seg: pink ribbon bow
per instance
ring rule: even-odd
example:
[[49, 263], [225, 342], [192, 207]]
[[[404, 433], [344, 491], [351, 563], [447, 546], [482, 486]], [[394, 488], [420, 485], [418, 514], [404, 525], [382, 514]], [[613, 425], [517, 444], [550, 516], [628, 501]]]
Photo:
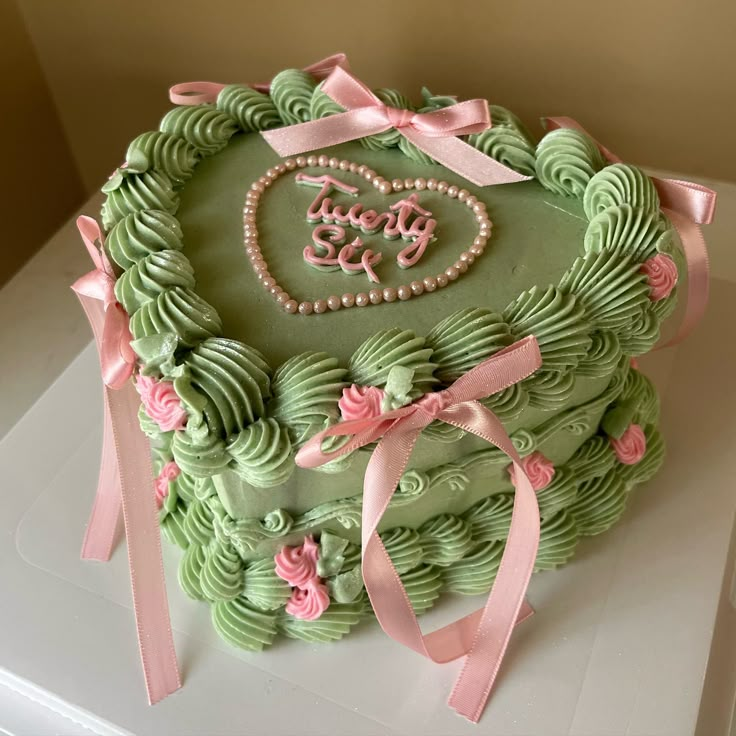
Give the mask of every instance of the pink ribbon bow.
[[[684, 340], [701, 320], [707, 307], [709, 291], [709, 260], [705, 241], [699, 225], [711, 223], [715, 212], [717, 193], [706, 187], [689, 181], [650, 177], [659, 195], [661, 207], [675, 227], [682, 243], [688, 274], [688, 285], [685, 314], [675, 336], [660, 348], [674, 345]], [[543, 125], [549, 130], [560, 128], [570, 128], [582, 132], [593, 140], [606, 160], [612, 163], [620, 163], [621, 159], [597, 141], [574, 119], [567, 117], [542, 117]]]
[[473, 133], [479, 133], [491, 127], [491, 119], [487, 101], [480, 99], [468, 100], [432, 112], [418, 113], [386, 106], [368, 87], [343, 68], [337, 66], [323, 83], [322, 90], [347, 111], [315, 120], [262, 132], [261, 134], [278, 154], [283, 157], [331, 146], [394, 129], [435, 160], [479, 186], [483, 186], [524, 181], [530, 178], [505, 166], [457, 137]]
[[[535, 337], [527, 337], [479, 364], [445, 390], [428, 394], [412, 404], [371, 418], [345, 421], [326, 429], [309, 440], [296, 455], [296, 463], [302, 467], [314, 468], [380, 439], [370, 459], [365, 473], [362, 509], [362, 571], [364, 583], [379, 623], [385, 632], [395, 640], [436, 662], [443, 663], [468, 655], [448, 703], [460, 714], [474, 722], [480, 718], [505, 652], [513, 627], [533, 612], [524, 599], [537, 554], [540, 529], [539, 511], [535, 492], [509, 437], [498, 418], [476, 400], [503, 390], [532, 374], [542, 363]], [[422, 633], [400, 578], [377, 532], [377, 527], [394, 493], [421, 431], [436, 419], [477, 435], [500, 449], [511, 458], [515, 468], [516, 488], [510, 528], [501, 563], [485, 607], [428, 635]], [[339, 450], [327, 453], [322, 451], [323, 440], [336, 436], [351, 437]]]
[[[176, 84], [169, 89], [169, 97], [172, 104], [188, 106], [215, 102], [220, 91], [228, 85], [220, 83], [205, 81], [196, 81]], [[318, 80], [323, 80], [337, 67], [350, 68], [345, 53], [336, 53], [303, 68], [303, 71], [310, 73]], [[261, 92], [269, 93], [271, 82], [250, 84], [249, 86]]]
[[169, 618], [169, 611], [163, 572], [159, 530], [149, 443], [138, 425], [137, 413], [140, 401], [132, 381], [136, 358], [131, 346], [128, 315], [114, 297], [115, 273], [105, 253], [102, 233], [95, 219], [83, 216], [77, 219], [78, 229], [96, 268], [72, 284], [94, 332], [104, 385], [104, 421], [102, 454], [97, 490], [81, 553], [82, 559], [109, 560], [116, 541], [121, 509], [127, 541], [130, 575], [139, 646], [149, 702], [156, 703], [181, 686]]

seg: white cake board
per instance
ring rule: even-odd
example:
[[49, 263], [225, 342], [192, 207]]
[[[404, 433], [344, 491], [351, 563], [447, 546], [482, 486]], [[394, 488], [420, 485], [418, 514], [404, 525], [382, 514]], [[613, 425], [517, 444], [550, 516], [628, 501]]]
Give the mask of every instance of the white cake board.
[[[389, 640], [375, 624], [363, 624], [338, 645], [308, 645], [283, 639], [261, 654], [240, 653], [219, 640], [208, 619], [208, 606], [188, 600], [175, 582], [179, 550], [163, 544], [173, 625], [185, 687], [153, 708], [146, 704], [132, 616], [125, 549], [119, 548], [109, 565], [79, 561], [79, 549], [96, 481], [101, 425], [101, 393], [93, 348], [88, 347], [0, 444], [3, 500], [0, 529], [0, 681], [70, 717], [70, 733], [179, 734], [468, 734], [572, 736], [690, 736], [697, 733], [720, 736], [728, 721], [734, 673], [726, 664], [702, 694], [713, 636], [733, 647], [734, 613], [722, 600], [717, 630], [716, 619], [724, 574], [730, 586], [732, 558], [729, 548], [736, 497], [730, 465], [736, 449], [734, 364], [736, 349], [733, 339], [719, 345], [716, 339], [736, 295], [735, 285], [715, 280], [709, 319], [682, 349], [663, 351], [640, 361], [664, 395], [662, 425], [670, 454], [660, 475], [634, 494], [625, 518], [607, 534], [582, 542], [572, 563], [562, 570], [535, 576], [529, 596], [539, 613], [517, 630], [498, 685], [481, 724], [474, 727], [453, 714], [444, 703], [460, 665], [435, 666]], [[426, 621], [434, 623], [470, 606], [463, 598], [441, 606]]]

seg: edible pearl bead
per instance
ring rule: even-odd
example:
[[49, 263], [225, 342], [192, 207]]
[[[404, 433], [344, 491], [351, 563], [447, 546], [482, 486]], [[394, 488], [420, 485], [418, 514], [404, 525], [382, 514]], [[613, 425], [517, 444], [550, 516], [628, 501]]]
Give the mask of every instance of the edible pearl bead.
[[475, 261], [475, 256], [471, 253], [467, 251], [466, 251], [461, 254], [460, 259], [462, 261], [468, 263], [466, 264], [471, 264]]
[[273, 180], [274, 179], [278, 178], [279, 175], [275, 168], [269, 168], [266, 172], [266, 177]]
[[276, 300], [277, 304], [281, 306], [285, 305], [290, 299], [290, 295], [287, 292], [283, 291], [277, 295]]
[[468, 197], [467, 197], [465, 201], [465, 203], [467, 207], [472, 209], [472, 208], [478, 201], [476, 197], [472, 195]]
[[468, 269], [468, 263], [459, 258], [452, 266], [460, 273], [466, 273]]
[[269, 287], [269, 292], [274, 298], [278, 297], [282, 292], [283, 294], [283, 290], [278, 284], [274, 284], [270, 289]]
[[352, 162], [349, 165], [349, 171], [352, 173], [356, 173], [359, 167], [358, 163]]
[[439, 194], [443, 194], [443, 195], [447, 193], [449, 187], [448, 183], [444, 181], [440, 181], [437, 185], [437, 190]]
[[253, 245], [248, 245], [246, 248], [246, 254], [249, 256], [255, 254], [260, 254], [260, 249], [258, 245], [256, 244], [251, 244]]
[[328, 308], [327, 301], [323, 299], [319, 299], [314, 302], [314, 312], [317, 314], [321, 314], [325, 312]]
[[472, 209], [475, 214], [479, 214], [487, 212], [486, 211], [486, 207], [484, 203], [479, 201], [474, 205], [473, 205]]
[[421, 295], [424, 291], [424, 285], [422, 281], [415, 280], [410, 283], [410, 287], [412, 292], [415, 296]]
[[336, 296], [337, 295], [328, 296], [327, 303], [328, 308], [332, 311], [336, 311], [340, 309], [342, 305], [341, 302], [340, 297]]
[[307, 161], [306, 157], [302, 156], [298, 156], [295, 161], [297, 167], [302, 168], [306, 166], [307, 165]]
[[289, 158], [291, 159], [286, 159], [284, 163], [285, 168], [289, 171], [293, 171], [297, 166], [297, 162], [293, 159]]
[[263, 193], [265, 189], [265, 188], [262, 183], [261, 185], [260, 180], [251, 184], [251, 190], [259, 194]]
[[478, 236], [474, 239], [473, 244], [476, 245], [481, 246], [485, 246], [487, 242], [486, 238], [482, 236]]
[[298, 309], [299, 313], [303, 315], [310, 315], [313, 311], [313, 303], [306, 301], [299, 304]]
[[404, 181], [404, 188], [410, 190], [414, 188], [414, 179], [408, 178], [407, 177]]
[[435, 191], [437, 189], [438, 183], [436, 179], [435, 178], [431, 178], [427, 180], [427, 189], [431, 191]]
[[422, 191], [426, 189], [427, 187], [427, 182], [425, 178], [421, 177], [420, 177], [416, 179], [414, 183], [417, 190]]
[[364, 164], [360, 165], [359, 165], [356, 171], [357, 174], [362, 177], [367, 170], [368, 170], [368, 166]]
[[298, 304], [294, 299], [287, 301], [284, 305], [284, 309], [287, 313], [292, 314], [296, 313], [298, 309]]
[[260, 184], [265, 188], [267, 188], [271, 186], [272, 181], [269, 177], [265, 176], [261, 176], [260, 178], [259, 176], [258, 183]]
[[454, 266], [450, 266], [445, 270], [445, 274], [447, 278], [451, 281], [455, 281], [459, 276], [459, 271]]
[[397, 295], [400, 301], [405, 301], [411, 298], [413, 294], [410, 286], [406, 285], [400, 285], [397, 289]]
[[481, 256], [484, 251], [484, 246], [472, 245], [469, 250], [470, 253], [476, 256]]
[[284, 174], [287, 170], [285, 164], [280, 162], [274, 166], [275, 171], [276, 171], [279, 176]]
[[392, 183], [388, 181], [384, 180], [380, 185], [378, 189], [380, 193], [386, 195], [392, 192]]
[[436, 290], [437, 286], [437, 280], [433, 277], [425, 277], [423, 280], [424, 289], [428, 292], [432, 292]]
[[370, 302], [375, 305], [376, 304], [380, 304], [383, 300], [383, 293], [381, 289], [371, 289], [368, 294]]
[[461, 202], [465, 202], [466, 198], [470, 195], [469, 194], [468, 190], [464, 189], [460, 189], [458, 193], [457, 199]]
[[365, 180], [370, 181], [376, 176], [376, 172], [370, 169], [368, 169], [364, 172], [363, 177]]
[[355, 296], [351, 293], [344, 293], [341, 298], [341, 302], [342, 306], [346, 308], [350, 308], [354, 306], [355, 302]]
[[340, 164], [340, 160], [339, 159], [335, 157], [331, 157], [328, 162], [330, 168], [335, 169], [339, 168]]
[[397, 298], [397, 293], [396, 289], [391, 287], [383, 288], [383, 297], [384, 301], [389, 302], [394, 302]]
[[344, 159], [340, 161], [339, 166], [340, 170], [344, 171], [348, 171], [350, 166], [350, 162], [348, 160]]
[[359, 307], [363, 307], [367, 306], [370, 302], [368, 294], [362, 292], [355, 295], [355, 304]]
[[437, 286], [440, 288], [444, 288], [449, 283], [448, 278], [445, 273], [441, 273], [436, 276]]
[[447, 193], [448, 197], [455, 199], [458, 195], [459, 189], [457, 186], [453, 185], [448, 188]]
[[394, 179], [391, 183], [393, 191], [398, 192], [399, 192], [403, 191], [404, 187], [404, 185], [403, 180], [399, 179]]
[[307, 157], [306, 162], [307, 166], [312, 167], [317, 166], [318, 162], [318, 160], [317, 156], [311, 155]]
[[323, 154], [318, 157], [318, 165], [321, 167], [327, 167], [329, 162], [329, 157]]

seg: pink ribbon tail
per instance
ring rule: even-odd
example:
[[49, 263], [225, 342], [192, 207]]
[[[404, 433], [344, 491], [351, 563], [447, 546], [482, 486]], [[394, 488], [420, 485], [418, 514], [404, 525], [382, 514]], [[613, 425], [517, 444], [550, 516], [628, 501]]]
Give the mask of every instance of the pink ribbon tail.
[[[518, 342], [472, 369], [446, 390], [425, 396], [412, 405], [371, 418], [340, 423], [312, 437], [297, 454], [296, 463], [303, 467], [314, 467], [380, 438], [366, 469], [362, 513], [362, 568], [364, 583], [379, 623], [385, 632], [397, 641], [436, 662], [443, 663], [468, 655], [448, 703], [461, 715], [474, 722], [479, 720], [496, 678], [514, 626], [533, 613], [524, 598], [533, 569], [539, 542], [540, 523], [536, 494], [508, 435], [495, 415], [476, 400], [499, 391], [531, 375], [542, 363], [536, 339], [530, 337]], [[499, 569], [485, 607], [428, 635], [422, 633], [403, 584], [377, 532], [378, 525], [389, 504], [421, 431], [436, 418], [477, 435], [500, 449], [511, 458], [516, 470], [516, 490], [509, 534]], [[337, 451], [325, 454], [321, 449], [323, 441], [330, 436], [345, 436], [351, 439]]]
[[[174, 105], [189, 106], [216, 102], [219, 92], [228, 85], [222, 83], [202, 81], [180, 83], [172, 86], [169, 90], [169, 99]], [[313, 75], [316, 79], [321, 80], [325, 79], [333, 69], [339, 66], [348, 69], [349, 65], [346, 55], [342, 53], [336, 53], [307, 66], [302, 69]], [[263, 83], [256, 83], [249, 85], [258, 91], [266, 93], [270, 91], [271, 81]]]
[[[706, 244], [699, 225], [711, 223], [714, 216], [717, 192], [698, 184], [682, 180], [650, 177], [659, 195], [661, 208], [673, 224], [681, 241], [686, 263], [688, 278], [685, 313], [674, 337], [664, 344], [657, 346], [658, 349], [675, 345], [683, 341], [700, 321], [706, 311], [709, 293], [709, 261]], [[612, 163], [620, 163], [621, 159], [591, 136], [577, 121], [568, 117], [549, 117], [541, 119], [546, 129], [571, 128], [583, 133], [593, 140], [606, 160]]]
[[284, 157], [339, 144], [377, 134], [393, 128], [432, 158], [478, 186], [484, 186], [525, 181], [531, 178], [509, 168], [458, 138], [459, 136], [482, 132], [492, 125], [487, 101], [478, 99], [470, 100], [427, 113], [416, 113], [387, 106], [365, 85], [343, 67], [336, 66], [322, 85], [322, 90], [342, 107], [346, 108], [346, 112], [303, 123], [262, 132], [261, 134], [280, 156]]
[[154, 704], [179, 688], [181, 684], [171, 628], [163, 568], [149, 444], [138, 423], [139, 398], [131, 379], [135, 363], [126, 322], [128, 317], [114, 298], [114, 274], [104, 252], [102, 233], [94, 219], [83, 217], [78, 219], [78, 228], [97, 268], [78, 280], [72, 287], [79, 299], [92, 327], [99, 356], [104, 385], [104, 428], [101, 464], [97, 490], [82, 549], [82, 558], [108, 560], [114, 547], [121, 508], [126, 532], [132, 593], [140, 653], [149, 703]]

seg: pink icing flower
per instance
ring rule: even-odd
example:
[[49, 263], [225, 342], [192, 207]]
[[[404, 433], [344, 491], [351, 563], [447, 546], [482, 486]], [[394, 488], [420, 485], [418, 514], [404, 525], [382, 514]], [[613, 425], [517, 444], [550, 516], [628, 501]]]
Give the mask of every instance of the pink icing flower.
[[155, 493], [157, 505], [159, 509], [162, 507], [164, 500], [169, 494], [169, 484], [178, 477], [181, 471], [177, 464], [173, 461], [168, 461], [162, 468], [159, 474], [155, 480]]
[[152, 377], [139, 374], [136, 380], [136, 388], [141, 397], [147, 415], [157, 423], [162, 431], [180, 430], [185, 427], [187, 416], [186, 412], [171, 382], [167, 381], [159, 381]]
[[[551, 482], [555, 474], [555, 468], [552, 462], [548, 459], [540, 452], [534, 452], [521, 459], [521, 464], [524, 470], [527, 474], [535, 491], [539, 491], [547, 487]], [[507, 467], [512, 483], [516, 484], [516, 473], [513, 463]]]
[[298, 588], [305, 588], [312, 580], [318, 580], [316, 569], [318, 558], [319, 545], [310, 536], [306, 536], [302, 545], [293, 547], [284, 547], [274, 557], [276, 574], [292, 586]]
[[653, 301], [658, 301], [667, 297], [671, 293], [678, 281], [678, 274], [676, 265], [673, 259], [669, 256], [660, 252], [659, 254], [645, 261], [640, 268], [640, 272], [646, 275], [650, 288], [650, 299]]
[[631, 369], [638, 370], [639, 370], [639, 363], [636, 357], [632, 357], [630, 360], [630, 365]]
[[384, 390], [373, 386], [361, 386], [354, 384], [348, 388], [345, 388], [338, 403], [342, 418], [345, 421], [370, 418], [381, 415]]
[[329, 594], [326, 586], [316, 578], [309, 582], [305, 588], [295, 588], [292, 592], [291, 597], [287, 603], [285, 609], [287, 613], [298, 619], [312, 621], [317, 620], [328, 607], [330, 603]]
[[646, 452], [646, 438], [643, 429], [638, 424], [630, 424], [619, 439], [610, 438], [610, 442], [619, 461], [624, 464], [629, 465], [633, 465], [639, 462]]

